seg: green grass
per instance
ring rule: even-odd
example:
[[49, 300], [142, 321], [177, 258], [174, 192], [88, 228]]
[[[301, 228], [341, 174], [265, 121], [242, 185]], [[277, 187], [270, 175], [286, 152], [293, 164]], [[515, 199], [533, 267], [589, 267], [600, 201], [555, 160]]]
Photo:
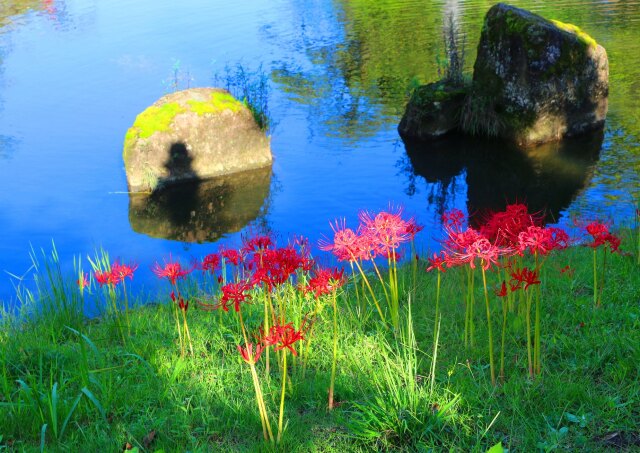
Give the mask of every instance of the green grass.
[[[312, 351], [304, 378], [300, 361], [293, 362], [285, 410], [286, 428], [282, 445], [274, 446], [264, 443], [249, 369], [235, 349], [242, 339], [233, 313], [207, 312], [192, 305], [188, 314], [196, 357], [181, 358], [171, 306], [156, 298], [130, 311], [131, 335], [123, 346], [114, 318], [106, 314], [96, 319], [82, 319], [74, 283], [63, 284], [53, 259], [38, 271], [51, 282], [25, 301], [21, 319], [6, 313], [0, 321], [0, 451], [120, 451], [127, 443], [141, 451], [284, 451], [289, 452], [356, 451], [485, 451], [500, 442], [511, 451], [610, 451], [620, 449], [610, 442], [625, 441], [628, 452], [638, 450], [640, 405], [640, 271], [635, 257], [615, 255], [609, 259], [602, 308], [593, 308], [591, 249], [576, 247], [552, 256], [545, 264], [542, 280], [542, 375], [531, 381], [527, 376], [527, 359], [522, 327], [512, 318], [507, 335], [505, 384], [491, 386], [486, 341], [486, 323], [482, 305], [476, 306], [476, 348], [463, 348], [464, 315], [463, 298], [455, 268], [443, 274], [440, 305], [442, 315], [435, 390], [429, 391], [430, 354], [432, 350], [436, 275], [420, 271], [415, 293], [411, 297], [411, 317], [407, 307], [407, 292], [400, 292], [403, 303], [401, 331], [395, 336], [381, 326], [374, 308], [359, 314], [352, 286], [339, 298], [339, 350], [335, 396], [338, 408], [327, 411], [332, 349], [332, 310], [327, 304], [314, 328]], [[264, 358], [257, 365], [271, 421], [276, 420], [281, 388], [276, 365], [265, 379]], [[293, 320], [315, 302], [288, 292]], [[246, 308], [246, 323], [255, 327], [261, 318], [262, 304], [258, 301]], [[494, 337], [500, 338], [501, 305], [492, 295]], [[409, 287], [410, 268], [400, 268], [400, 286]], [[476, 281], [476, 301], [483, 301], [482, 285]], [[559, 271], [569, 263], [574, 275]], [[493, 286], [497, 284], [497, 276], [489, 275]]]

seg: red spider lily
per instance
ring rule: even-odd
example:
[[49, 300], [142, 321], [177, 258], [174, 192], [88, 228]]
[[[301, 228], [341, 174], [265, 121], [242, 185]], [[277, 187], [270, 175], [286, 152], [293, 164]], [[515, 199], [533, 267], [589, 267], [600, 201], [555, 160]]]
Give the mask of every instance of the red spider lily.
[[155, 275], [159, 278], [168, 278], [172, 285], [175, 285], [178, 279], [184, 278], [187, 275], [193, 270], [193, 267], [189, 269], [183, 268], [179, 262], [165, 262], [164, 266], [160, 266], [160, 264], [156, 262], [152, 270]]
[[469, 262], [474, 258], [468, 256], [466, 260], [461, 259], [461, 256], [467, 254], [467, 250], [475, 243], [479, 240], [483, 238], [477, 231], [472, 228], [469, 228], [462, 232], [455, 230], [446, 230], [447, 237], [443, 242], [443, 246], [446, 251], [446, 263], [448, 267], [451, 267]]
[[460, 231], [464, 225], [465, 217], [464, 213], [457, 209], [453, 209], [447, 212], [442, 215], [442, 219], [443, 227], [448, 231]]
[[505, 281], [503, 279], [500, 290], [496, 290], [496, 296], [501, 297], [506, 297], [508, 293], [507, 290], [507, 286]]
[[284, 325], [276, 325], [271, 328], [268, 335], [264, 337], [264, 343], [267, 345], [271, 345], [275, 346], [275, 350], [281, 350], [285, 348], [289, 349], [294, 356], [297, 356], [297, 352], [293, 346], [296, 341], [304, 340], [304, 336], [302, 330], [296, 331], [291, 322]]
[[563, 250], [567, 248], [570, 244], [570, 240], [569, 236], [566, 231], [560, 228], [554, 227], [545, 227], [548, 231], [548, 235], [549, 245], [552, 250]]
[[511, 291], [514, 291], [521, 288], [523, 283], [525, 284], [524, 289], [525, 291], [532, 285], [541, 283], [542, 282], [538, 279], [539, 275], [538, 271], [528, 269], [527, 266], [523, 268], [512, 272], [510, 281]]
[[538, 254], [545, 255], [554, 250], [559, 250], [564, 249], [568, 246], [569, 238], [566, 232], [560, 228], [550, 227], [545, 228], [537, 226], [530, 226], [524, 231], [519, 233], [517, 246], [519, 254], [523, 254], [527, 248], [531, 254], [540, 253]]
[[620, 238], [611, 233], [609, 233], [606, 238], [606, 241], [609, 245], [611, 251], [614, 252], [618, 252], [621, 242]]
[[171, 298], [173, 302], [177, 302], [180, 309], [185, 312], [188, 310], [189, 303], [188, 299], [186, 302], [184, 299], [181, 295], [178, 297], [176, 297], [174, 292], [173, 290], [170, 294], [170, 298]]
[[499, 212], [491, 213], [488, 219], [484, 222], [480, 229], [481, 234], [495, 244], [503, 244], [512, 247], [517, 246], [519, 234], [528, 228], [534, 226], [539, 226], [542, 220], [541, 216], [530, 214], [526, 205], [518, 203], [507, 205], [504, 212]]
[[[476, 265], [474, 260], [479, 259], [484, 270], [488, 270], [492, 266], [497, 264], [500, 256], [509, 252], [509, 249], [502, 249], [491, 243], [488, 239], [480, 237], [474, 242], [464, 248], [464, 250], [460, 250], [449, 252], [446, 261], [448, 266], [459, 264], [469, 264], [470, 268], [475, 269]], [[474, 231], [470, 229], [468, 231]]]
[[417, 224], [414, 218], [410, 218], [406, 223], [406, 232], [409, 237], [409, 240], [414, 240], [416, 234], [423, 230], [425, 226]]
[[89, 279], [88, 274], [84, 273], [83, 274], [82, 273], [77, 281], [76, 279], [76, 284], [77, 284], [80, 290], [82, 290], [87, 287], [88, 287], [90, 282]]
[[249, 238], [243, 238], [243, 242], [242, 251], [245, 253], [260, 252], [264, 250], [273, 246], [274, 244], [270, 236], [266, 235], [256, 235]]
[[233, 264], [234, 265], [238, 266], [242, 261], [242, 255], [238, 250], [230, 249], [221, 249], [220, 251], [220, 255], [228, 262]]
[[220, 268], [220, 255], [214, 253], [206, 255], [203, 259], [199, 267], [202, 271], [207, 271], [213, 274], [214, 272]]
[[267, 285], [269, 290], [275, 286], [279, 286], [288, 281], [290, 277], [294, 275], [298, 269], [310, 269], [312, 266], [310, 259], [302, 256], [291, 246], [275, 249], [267, 249], [260, 255], [255, 254], [247, 263], [247, 267], [254, 270], [251, 279], [251, 283], [255, 285], [261, 282]]
[[137, 263], [132, 265], [121, 264], [117, 261], [111, 265], [111, 271], [113, 279], [117, 284], [123, 280], [128, 277], [131, 281], [133, 278], [133, 274], [138, 267]]
[[346, 222], [343, 218], [342, 220], [336, 220], [335, 223], [330, 223], [331, 228], [334, 233], [333, 242], [332, 243], [325, 239], [321, 239], [318, 243], [319, 248], [324, 251], [329, 251], [333, 253], [339, 261], [354, 261], [360, 258], [360, 251], [359, 236], [351, 229], [346, 227]]
[[256, 343], [254, 352], [254, 345], [248, 342], [244, 348], [237, 344], [237, 348], [242, 358], [246, 363], [251, 364], [255, 364], [259, 359], [264, 348], [263, 344]]
[[303, 292], [305, 293], [313, 292], [316, 298], [333, 292], [346, 283], [346, 279], [343, 269], [316, 269], [313, 277], [309, 281], [308, 285], [302, 288]]
[[401, 243], [408, 241], [412, 237], [410, 232], [415, 227], [410, 227], [407, 221], [403, 220], [401, 216], [403, 210], [400, 207], [395, 213], [384, 211], [380, 212], [373, 217], [366, 211], [360, 211], [359, 216], [361, 224], [359, 229], [361, 236], [368, 237], [372, 245], [382, 253], [390, 254], [390, 251], [398, 248]]
[[447, 261], [447, 255], [445, 252], [441, 252], [440, 256], [434, 253], [432, 258], [427, 258], [430, 265], [426, 269], [427, 272], [431, 272], [432, 270], [436, 269], [441, 272], [446, 272], [445, 264]]
[[585, 230], [593, 238], [592, 242], [585, 244], [594, 249], [607, 244], [612, 252], [618, 252], [621, 241], [618, 237], [611, 233], [610, 233], [608, 225], [595, 221], [586, 225]]
[[117, 278], [115, 278], [111, 271], [99, 271], [95, 270], [94, 273], [94, 277], [96, 281], [101, 287], [105, 285], [111, 285], [115, 286], [118, 282]]
[[609, 226], [604, 223], [596, 221], [586, 224], [585, 228], [586, 232], [590, 235], [595, 239], [601, 236], [603, 236], [609, 233]]
[[245, 293], [252, 287], [246, 282], [239, 282], [237, 283], [229, 283], [221, 287], [222, 295], [220, 299], [220, 306], [225, 312], [229, 311], [228, 303], [233, 302], [235, 311], [240, 312], [240, 302], [249, 303], [251, 296]]

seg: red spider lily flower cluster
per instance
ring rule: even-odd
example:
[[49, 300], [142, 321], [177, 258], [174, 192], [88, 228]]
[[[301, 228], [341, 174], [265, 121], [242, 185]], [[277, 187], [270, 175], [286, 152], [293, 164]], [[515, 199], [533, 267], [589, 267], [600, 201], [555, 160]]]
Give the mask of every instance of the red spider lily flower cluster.
[[324, 251], [331, 251], [339, 261], [351, 261], [372, 259], [379, 255], [388, 258], [394, 257], [397, 261], [399, 258], [397, 250], [401, 244], [413, 240], [416, 234], [422, 230], [423, 226], [417, 224], [414, 218], [405, 221], [402, 217], [402, 208], [396, 208], [374, 214], [367, 211], [360, 211], [359, 216], [360, 223], [356, 231], [346, 227], [346, 221], [342, 219], [330, 224], [334, 234], [333, 243], [325, 239], [319, 241], [319, 248]]
[[[135, 264], [121, 264], [117, 261], [111, 264], [110, 269], [106, 271], [100, 271], [98, 270], [94, 271], [94, 277], [100, 286], [106, 285], [115, 286], [122, 282], [126, 278], [133, 279], [133, 275], [138, 266]], [[82, 282], [85, 287], [88, 284], [86, 279], [83, 276]], [[81, 283], [79, 279], [78, 284]]]
[[188, 269], [183, 267], [179, 262], [174, 262], [170, 261], [165, 263], [162, 267], [157, 261], [151, 271], [159, 278], [166, 278], [170, 281], [172, 285], [175, 285], [178, 279], [184, 278], [187, 275], [193, 270], [193, 267]]
[[492, 242], [498, 244], [503, 245], [507, 247], [516, 248], [519, 242], [519, 235], [530, 227], [542, 225], [543, 216], [529, 213], [526, 205], [519, 203], [515, 203], [506, 206], [505, 211], [501, 212], [492, 212], [484, 222], [480, 228], [480, 233]]
[[240, 312], [240, 303], [248, 303], [251, 299], [251, 295], [246, 293], [253, 287], [246, 281], [242, 281], [237, 283], [229, 283], [221, 287], [222, 294], [219, 305], [225, 312], [229, 312], [229, 304], [233, 303], [235, 312]]
[[546, 255], [552, 251], [565, 249], [570, 243], [568, 235], [562, 228], [540, 226], [541, 216], [528, 213], [526, 205], [520, 204], [507, 205], [506, 211], [493, 213], [479, 229], [465, 228], [464, 215], [460, 210], [453, 210], [443, 215], [443, 226], [446, 236], [443, 245], [447, 256], [446, 263], [448, 267], [467, 264], [474, 269], [476, 259], [480, 259], [485, 270], [492, 266], [502, 256], [510, 256], [516, 253], [522, 256], [527, 251], [532, 254]]
[[522, 255], [528, 249], [531, 254], [537, 254], [546, 255], [554, 250], [561, 250], [567, 248], [569, 244], [569, 238], [567, 233], [562, 229], [554, 227], [541, 227], [535, 226], [528, 226], [526, 230], [519, 233], [517, 246], [518, 252]]
[[307, 285], [301, 288], [304, 293], [313, 293], [316, 298], [332, 293], [344, 285], [347, 281], [343, 269], [328, 269], [322, 268], [315, 270], [314, 275], [309, 281]]
[[224, 249], [224, 248], [220, 250], [220, 256], [226, 260], [226, 262], [230, 263], [237, 266], [243, 261], [243, 257], [242, 252], [234, 249]]
[[[479, 259], [483, 269], [486, 270], [497, 264], [500, 257], [509, 253], [510, 249], [499, 247], [480, 235], [474, 230], [470, 229], [465, 232], [458, 235], [456, 239], [460, 242], [452, 242], [455, 247], [447, 251], [447, 257], [446, 262], [448, 267], [467, 264], [474, 270], [476, 266], [476, 259]], [[471, 238], [476, 238], [474, 242], [468, 243]]]
[[237, 344], [237, 348], [243, 360], [248, 364], [255, 364], [259, 359], [262, 353], [265, 346], [259, 343], [255, 345], [255, 351], [253, 343], [247, 343], [244, 348]]
[[274, 346], [276, 351], [286, 348], [295, 356], [297, 356], [297, 352], [293, 346], [297, 341], [304, 340], [303, 329], [296, 331], [291, 322], [283, 325], [275, 325], [270, 329], [268, 334], [263, 339], [265, 345], [270, 346]]
[[220, 254], [212, 253], [207, 255], [203, 258], [201, 263], [199, 264], [199, 268], [204, 271], [213, 274], [220, 268], [221, 262]]
[[256, 235], [246, 238], [243, 237], [243, 241], [242, 252], [246, 254], [253, 253], [260, 253], [265, 250], [271, 248], [275, 245], [273, 241], [270, 236], [266, 235]]
[[288, 281], [300, 269], [307, 271], [313, 267], [314, 261], [306, 256], [301, 255], [295, 248], [290, 246], [274, 249], [264, 249], [259, 253], [254, 253], [252, 257], [247, 261], [246, 268], [254, 272], [251, 277], [251, 284], [257, 284], [264, 283], [268, 290], [281, 285]]
[[621, 241], [618, 237], [610, 232], [608, 226], [604, 223], [595, 221], [586, 225], [584, 228], [593, 240], [585, 245], [595, 249], [601, 246], [608, 245], [612, 252], [618, 252]]

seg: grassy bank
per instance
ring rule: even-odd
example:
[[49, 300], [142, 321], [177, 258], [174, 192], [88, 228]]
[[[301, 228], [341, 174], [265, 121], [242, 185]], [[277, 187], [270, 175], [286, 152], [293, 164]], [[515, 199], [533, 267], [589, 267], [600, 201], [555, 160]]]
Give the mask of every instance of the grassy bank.
[[[126, 448], [141, 451], [443, 451], [485, 451], [499, 443], [511, 451], [590, 450], [640, 449], [640, 269], [633, 255], [613, 254], [608, 258], [600, 306], [594, 307], [592, 248], [575, 246], [549, 256], [539, 276], [543, 308], [541, 319], [541, 374], [529, 378], [525, 329], [517, 312], [509, 312], [505, 340], [504, 383], [491, 384], [482, 276], [476, 271], [474, 295], [476, 299], [474, 346], [465, 347], [464, 269], [454, 267], [441, 274], [439, 334], [434, 388], [430, 386], [433, 349], [437, 272], [425, 272], [428, 262], [419, 260], [415, 277], [411, 263], [398, 268], [399, 320], [396, 330], [381, 322], [374, 304], [363, 302], [367, 291], [362, 280], [351, 281], [337, 291], [337, 354], [334, 410], [327, 408], [334, 345], [332, 295], [317, 297], [292, 285], [280, 290], [280, 300], [287, 301], [287, 319], [300, 329], [310, 312], [315, 313], [311, 347], [302, 340], [294, 345], [298, 357], [288, 353], [282, 442], [265, 442], [249, 366], [242, 359], [236, 347], [245, 343], [235, 310], [210, 310], [214, 300], [203, 296], [202, 290], [216, 282], [184, 279], [179, 285], [186, 300], [192, 301], [187, 313], [194, 354], [182, 354], [176, 324], [176, 305], [166, 296], [155, 300], [131, 301], [127, 317], [108, 311], [93, 320], [81, 315], [86, 298], [98, 298], [108, 307], [109, 294], [96, 287], [80, 292], [73, 279], [63, 284], [54, 265], [40, 269], [55, 285], [42, 281], [43, 300], [35, 294], [20, 317], [4, 315], [0, 337], [0, 451], [120, 451]], [[265, 354], [256, 364], [267, 412], [275, 432], [282, 395], [281, 352], [271, 351], [271, 372], [265, 372]], [[496, 362], [499, 357], [503, 313], [497, 291], [501, 278], [490, 272], [490, 306]], [[257, 290], [241, 311], [249, 331], [255, 332], [262, 321], [264, 300]], [[623, 233], [623, 250], [636, 250], [632, 231]], [[372, 289], [381, 302], [389, 288], [372, 281]]]

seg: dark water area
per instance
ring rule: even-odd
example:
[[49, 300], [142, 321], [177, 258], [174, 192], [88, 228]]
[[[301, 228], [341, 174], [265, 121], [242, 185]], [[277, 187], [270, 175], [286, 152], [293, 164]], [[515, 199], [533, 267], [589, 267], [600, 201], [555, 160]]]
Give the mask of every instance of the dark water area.
[[[466, 69], [470, 73], [484, 15], [492, 1], [285, 0], [229, 2], [197, 0], [188, 1], [0, 0], [0, 300], [11, 302], [14, 284], [29, 282], [29, 248], [50, 250], [54, 241], [63, 266], [71, 272], [74, 255], [85, 257], [101, 247], [113, 258], [140, 263], [135, 284], [156, 287], [149, 267], [170, 254], [189, 260], [226, 246], [238, 245], [243, 231], [269, 229], [285, 239], [296, 233], [313, 241], [330, 233], [329, 221], [341, 216], [354, 226], [359, 209], [382, 210], [392, 201], [427, 227], [419, 236], [421, 249], [437, 248], [441, 212], [455, 207], [470, 214], [472, 225], [488, 209], [497, 209], [512, 201], [528, 202], [535, 210], [545, 211], [549, 222], [570, 226], [574, 217], [611, 219], [617, 224], [629, 223], [640, 193], [640, 1], [512, 1], [549, 18], [577, 24], [607, 49], [610, 63], [609, 115], [604, 133], [524, 151], [510, 150], [498, 143], [450, 138], [432, 145], [404, 144], [395, 130], [412, 84], [438, 79], [438, 61], [443, 59], [443, 26], [446, 17], [453, 17], [466, 44]], [[210, 181], [201, 181], [149, 196], [128, 194], [122, 159], [123, 137], [139, 112], [176, 87], [212, 86], [225, 67], [239, 63], [254, 71], [260, 64], [270, 79], [270, 110], [276, 124], [270, 135], [275, 160], [271, 169]]]

